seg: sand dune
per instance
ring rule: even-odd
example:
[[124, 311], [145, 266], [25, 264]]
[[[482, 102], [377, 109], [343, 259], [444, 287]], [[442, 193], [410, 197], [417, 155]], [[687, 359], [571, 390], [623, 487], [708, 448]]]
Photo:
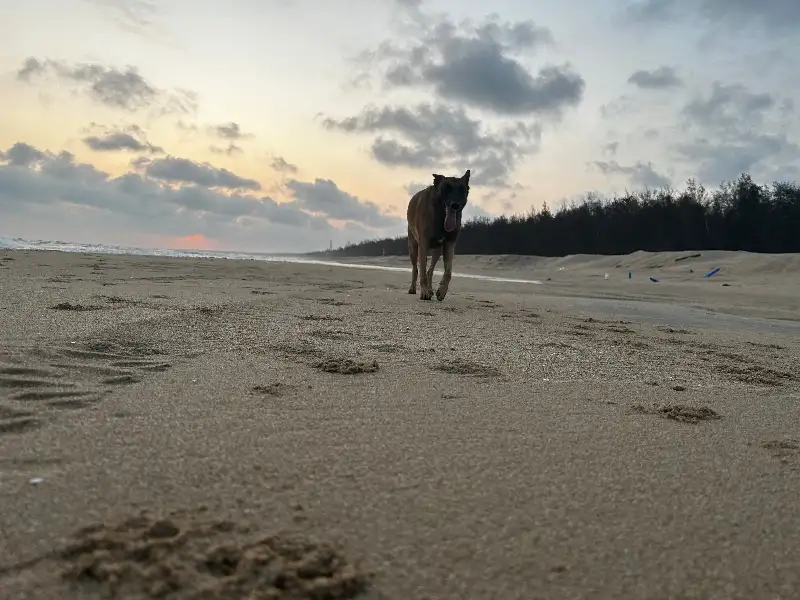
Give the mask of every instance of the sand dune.
[[[530, 275], [557, 272], [562, 268], [570, 271], [591, 273], [606, 272], [621, 269], [639, 274], [667, 274], [679, 276], [689, 274], [690, 269], [702, 275], [718, 267], [726, 274], [733, 277], [784, 275], [791, 276], [800, 274], [800, 254], [762, 254], [724, 251], [650, 252], [639, 251], [628, 255], [573, 255], [553, 258], [513, 255], [459, 255], [456, 264], [466, 272], [476, 272], [502, 270], [528, 271]], [[406, 266], [409, 260], [405, 255], [384, 257], [365, 257], [338, 259], [344, 262], [355, 262], [396, 266]]]
[[[457, 256], [456, 271], [541, 279], [541, 286], [455, 278], [446, 302], [425, 303], [407, 294], [407, 273], [285, 263], [3, 251], [0, 262], [0, 596], [11, 598], [131, 598], [600, 599], [712, 598], [789, 600], [800, 596], [800, 372], [800, 288], [797, 257], [714, 252], [676, 261], [689, 253], [551, 259]], [[366, 263], [404, 266], [403, 258], [380, 258]], [[717, 266], [720, 274], [708, 280], [701, 275]]]

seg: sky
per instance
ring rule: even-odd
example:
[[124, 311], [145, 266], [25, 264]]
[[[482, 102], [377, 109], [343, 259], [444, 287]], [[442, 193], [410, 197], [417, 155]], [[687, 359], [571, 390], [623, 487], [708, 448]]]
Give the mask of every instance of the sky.
[[540, 0], [536, 2], [455, 0], [229, 0], [226, 4], [167, 0], [30, 0], [0, 5], [0, 236], [137, 246], [272, 252], [301, 252], [405, 232], [405, 210], [411, 194], [431, 184], [434, 173], [457, 177], [471, 170], [471, 189], [465, 217], [517, 214], [581, 198], [591, 191], [605, 195], [665, 186], [682, 189], [690, 177], [711, 188], [747, 172], [760, 182], [800, 180], [800, 77], [795, 50], [800, 42], [800, 2], [791, 0]]

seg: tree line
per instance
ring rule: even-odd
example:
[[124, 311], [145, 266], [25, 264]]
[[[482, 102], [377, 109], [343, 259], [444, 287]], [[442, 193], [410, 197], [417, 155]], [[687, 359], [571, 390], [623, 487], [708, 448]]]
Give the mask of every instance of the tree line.
[[[460, 254], [510, 254], [554, 257], [572, 254], [626, 254], [636, 251], [737, 250], [766, 253], [800, 253], [800, 187], [794, 182], [774, 182], [771, 186], [755, 184], [749, 175], [743, 173], [737, 180], [723, 183], [713, 193], [690, 179], [685, 190], [679, 192], [673, 189], [649, 190], [606, 198], [591, 193], [581, 201], [574, 201], [553, 212], [545, 204], [538, 212], [533, 208], [528, 214], [471, 219], [464, 224], [456, 246]], [[352, 243], [330, 251], [313, 252], [313, 255], [354, 256], [404, 255], [408, 253], [406, 236]]]

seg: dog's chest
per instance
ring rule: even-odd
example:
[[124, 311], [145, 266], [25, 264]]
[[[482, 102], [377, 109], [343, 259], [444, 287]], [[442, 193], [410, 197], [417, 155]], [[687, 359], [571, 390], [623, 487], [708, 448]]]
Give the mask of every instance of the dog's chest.
[[429, 247], [434, 248], [441, 247], [444, 243], [449, 242], [454, 242], [458, 235], [458, 230], [451, 232], [446, 232], [442, 226], [441, 231], [436, 231], [429, 239]]

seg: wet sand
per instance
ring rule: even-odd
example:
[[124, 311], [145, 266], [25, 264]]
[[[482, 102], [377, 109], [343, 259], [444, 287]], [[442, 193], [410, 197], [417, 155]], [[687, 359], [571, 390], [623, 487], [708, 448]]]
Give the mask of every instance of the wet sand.
[[[534, 259], [456, 256], [456, 271], [542, 281], [539, 285], [454, 277], [445, 302], [423, 302], [407, 293], [408, 273], [324, 265], [76, 254], [41, 251], [0, 251], [0, 596], [11, 598], [99, 598], [111, 589], [121, 598], [606, 599], [792, 599], [800, 596], [800, 288], [799, 258], [712, 252], [679, 261], [679, 254]], [[364, 259], [364, 263], [405, 267], [403, 258]], [[721, 273], [703, 280], [703, 273], [722, 264]]]

